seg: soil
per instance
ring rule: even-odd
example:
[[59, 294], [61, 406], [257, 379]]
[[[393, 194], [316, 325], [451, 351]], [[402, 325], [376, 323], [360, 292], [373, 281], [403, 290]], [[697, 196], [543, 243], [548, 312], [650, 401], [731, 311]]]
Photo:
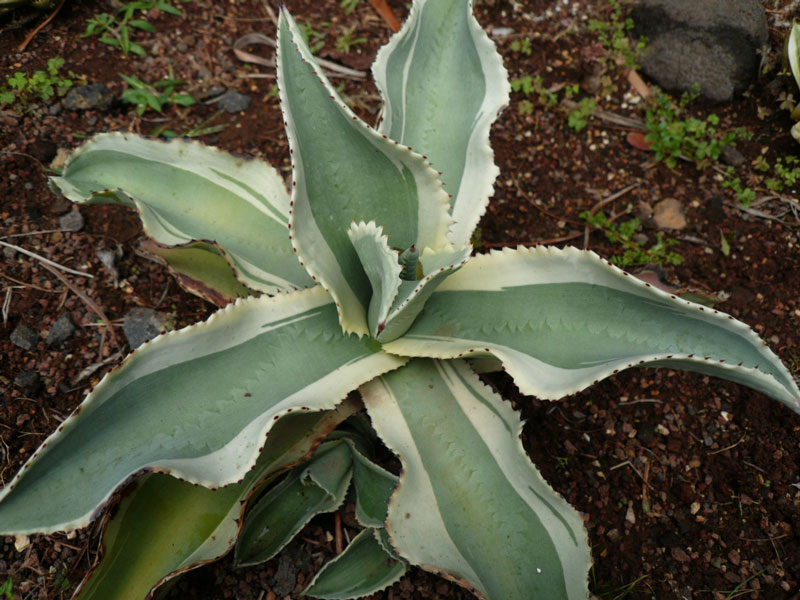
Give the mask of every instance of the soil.
[[[0, 261], [3, 307], [0, 341], [0, 484], [4, 484], [85, 394], [128, 350], [121, 328], [122, 318], [133, 307], [147, 307], [171, 314], [177, 328], [208, 317], [216, 307], [182, 291], [163, 268], [136, 250], [143, 234], [135, 214], [109, 207], [80, 207], [85, 223], [80, 232], [61, 231], [59, 218], [73, 209], [47, 189], [47, 169], [57, 153], [100, 131], [127, 130], [148, 134], [160, 126], [182, 134], [211, 117], [225, 129], [200, 139], [241, 155], [260, 157], [288, 172], [287, 144], [273, 87], [273, 68], [239, 62], [231, 49], [238, 38], [252, 31], [274, 36], [275, 28], [265, 2], [195, 0], [180, 4], [184, 18], [152, 9], [147, 16], [158, 32], [134, 34], [147, 56], [128, 55], [83, 34], [88, 17], [109, 9], [104, 0], [68, 1], [22, 52], [17, 47], [44, 15], [22, 25], [23, 12], [6, 14], [0, 39], [0, 75], [43, 69], [50, 57], [64, 57], [66, 69], [89, 83], [105, 83], [118, 99], [124, 87], [120, 73], [153, 81], [172, 73], [187, 83], [182, 90], [201, 100], [217, 88], [235, 89], [252, 97], [248, 109], [231, 115], [208, 102], [138, 115], [133, 106], [116, 101], [106, 110], [68, 110], [61, 99], [0, 110], [0, 239], [95, 277], [56, 276], [31, 257], [5, 248]], [[489, 378], [526, 418], [523, 444], [548, 481], [585, 516], [594, 559], [591, 590], [601, 598], [800, 598], [800, 417], [774, 401], [741, 386], [693, 374], [633, 368], [559, 403], [522, 397], [507, 377]], [[691, 104], [692, 115], [719, 114], [721, 130], [744, 127], [753, 137], [737, 146], [747, 160], [735, 174], [754, 184], [760, 203], [755, 211], [742, 211], [714, 164], [682, 162], [672, 169], [627, 141], [633, 128], [594, 116], [580, 132], [569, 126], [565, 108], [516, 93], [492, 132], [500, 171], [494, 200], [480, 224], [480, 252], [506, 245], [572, 242], [610, 258], [623, 252], [601, 232], [586, 228], [580, 212], [600, 208], [613, 218], [623, 218], [629, 204], [644, 218], [640, 233], [653, 241], [658, 229], [647, 212], [663, 199], [677, 199], [688, 223], [682, 229], [661, 232], [675, 241], [683, 262], [644, 273], [683, 291], [690, 289], [718, 302], [715, 306], [752, 325], [797, 376], [800, 363], [798, 226], [795, 187], [773, 199], [759, 184], [752, 161], [798, 154], [787, 111], [779, 109], [774, 67], [746, 95], [724, 105]], [[606, 60], [587, 19], [611, 20], [611, 6], [605, 1], [486, 0], [477, 3], [477, 17], [495, 36], [511, 78], [540, 75], [547, 90], [600, 78], [607, 89], [597, 92], [599, 109], [642, 120], [644, 104], [628, 82], [625, 67]], [[179, 578], [168, 598], [295, 598], [324, 559], [335, 554], [335, 518], [315, 518], [282, 557], [259, 567], [235, 570], [229, 558]], [[13, 581], [13, 598], [68, 598], [99, 555], [98, 525], [69, 538], [62, 535], [37, 536], [22, 552], [6, 537], [0, 553], [0, 582]], [[335, 0], [285, 0], [294, 14], [325, 32], [324, 57], [355, 69], [366, 69], [392, 30], [366, 1], [348, 15]], [[373, 598], [469, 598], [454, 584], [413, 568], [398, 584]], [[380, 101], [370, 80], [335, 78], [359, 114], [374, 124]], [[766, 2], [772, 30], [770, 57], [778, 55], [792, 13], [787, 2]], [[78, 327], [65, 342], [48, 345], [47, 334], [65, 312]], [[37, 334], [29, 351], [12, 342], [9, 335], [22, 323]], [[345, 52], [336, 49], [336, 39], [348, 30], [367, 40]], [[114, 272], [101, 264], [98, 248], [118, 252]], [[531, 39], [531, 54], [511, 49], [513, 41]], [[393, 12], [402, 20], [407, 3], [389, 0]], [[346, 536], [356, 533], [347, 509], [342, 518]], [[98, 308], [112, 322], [113, 337], [98, 317]], [[268, 47], [247, 48], [269, 59]]]

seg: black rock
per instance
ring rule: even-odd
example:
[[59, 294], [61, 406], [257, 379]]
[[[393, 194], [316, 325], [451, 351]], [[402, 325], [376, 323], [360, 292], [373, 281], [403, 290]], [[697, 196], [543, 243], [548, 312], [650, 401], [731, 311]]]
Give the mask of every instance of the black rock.
[[46, 339], [46, 344], [49, 346], [57, 345], [62, 343], [68, 339], [74, 332], [76, 328], [71, 318], [70, 314], [65, 312], [58, 317], [50, 331]]
[[275, 579], [274, 588], [275, 593], [282, 597], [288, 596], [294, 589], [296, 585], [298, 570], [290, 557], [283, 552], [279, 557], [277, 567], [274, 578]]
[[12, 332], [10, 336], [10, 341], [19, 347], [23, 348], [25, 350], [30, 350], [36, 347], [39, 339], [37, 333], [23, 324], [19, 324]]
[[95, 84], [79, 86], [71, 88], [64, 100], [64, 107], [69, 110], [87, 110], [91, 109], [104, 110], [110, 107], [114, 100], [114, 96], [104, 83], [97, 83]]
[[123, 331], [131, 348], [134, 349], [157, 336], [167, 328], [167, 318], [162, 314], [157, 312], [152, 309], [139, 307], [132, 309], [125, 315], [123, 325]]
[[218, 99], [215, 101], [218, 103], [219, 107], [230, 113], [240, 112], [246, 110], [251, 105], [251, 98], [234, 90], [229, 90]]
[[637, 39], [641, 36], [648, 38], [647, 46], [641, 62], [645, 73], [663, 87], [669, 89], [688, 90], [697, 83], [703, 96], [716, 101], [727, 101], [745, 90], [756, 78], [760, 58], [757, 51], [768, 42], [768, 27], [765, 10], [757, 0], [640, 0], [631, 13], [634, 24], [631, 34]]
[[724, 145], [721, 150], [721, 155], [720, 157], [724, 163], [736, 167], [740, 166], [746, 162], [744, 155], [730, 145]]
[[42, 385], [41, 377], [36, 372], [28, 370], [23, 370], [17, 374], [14, 380], [15, 385], [27, 393], [34, 393], [40, 389]]

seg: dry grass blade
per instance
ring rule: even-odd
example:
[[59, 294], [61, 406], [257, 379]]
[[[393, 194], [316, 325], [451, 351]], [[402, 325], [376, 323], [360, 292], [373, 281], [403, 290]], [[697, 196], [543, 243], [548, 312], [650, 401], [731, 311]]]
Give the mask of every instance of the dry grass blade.
[[83, 272], [71, 269], [48, 259], [42, 256], [27, 250], [19, 246], [5, 242], [0, 239], [0, 245], [13, 249], [23, 254], [39, 261], [44, 265], [76, 275], [89, 278], [93, 278], [93, 275]]
[[[274, 60], [257, 56], [241, 49], [250, 45], [266, 45], [272, 48], [276, 47], [275, 41], [264, 34], [253, 32], [245, 35], [236, 40], [233, 46], [234, 52], [238, 59], [244, 62], [252, 63], [270, 67], [274, 67]], [[367, 78], [365, 72], [349, 68], [328, 60], [317, 57], [316, 60], [322, 68], [330, 72], [331, 75], [348, 78], [361, 79]]]

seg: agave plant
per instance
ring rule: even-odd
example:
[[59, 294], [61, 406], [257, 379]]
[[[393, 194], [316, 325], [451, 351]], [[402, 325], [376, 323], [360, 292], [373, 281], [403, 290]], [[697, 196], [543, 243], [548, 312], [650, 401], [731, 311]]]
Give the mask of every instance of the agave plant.
[[[524, 394], [555, 400], [633, 366], [680, 368], [725, 378], [755, 388], [800, 413], [800, 390], [780, 361], [748, 327], [727, 315], [654, 289], [590, 252], [542, 247], [509, 249], [471, 257], [470, 238], [488, 202], [497, 173], [489, 143], [489, 127], [508, 98], [507, 76], [495, 47], [476, 22], [469, 0], [415, 0], [406, 24], [379, 53], [372, 71], [385, 104], [381, 123], [374, 129], [351, 112], [322, 73], [286, 9], [280, 13], [277, 78], [292, 160], [291, 196], [272, 168], [187, 141], [156, 142], [125, 134], [100, 135], [75, 152], [52, 187], [74, 202], [117, 202], [139, 211], [152, 250], [168, 261], [186, 287], [219, 302], [239, 298], [202, 323], [160, 336], [136, 352], [104, 378], [0, 493], [0, 531], [7, 534], [71, 531], [89, 524], [124, 483], [148, 472], [107, 531], [108, 561], [81, 592], [83, 598], [143, 597], [166, 578], [228, 552], [241, 532], [236, 554], [241, 563], [271, 556], [297, 528], [292, 526], [267, 545], [275, 515], [295, 514], [293, 524], [338, 504], [351, 480], [356, 490], [358, 518], [369, 529], [323, 570], [308, 592], [320, 597], [358, 597], [395, 581], [406, 562], [440, 574], [487, 598], [586, 598], [591, 558], [582, 516], [546, 483], [521, 448], [519, 415], [475, 374], [476, 364], [502, 366]], [[351, 442], [321, 446], [311, 463], [290, 471], [241, 524], [242, 502], [260, 493], [264, 479], [302, 459], [334, 426], [356, 410], [347, 394], [357, 389], [375, 432], [404, 465], [399, 480], [372, 464]], [[358, 564], [375, 576], [354, 582]]]
[[[788, 36], [786, 42], [786, 55], [788, 59], [790, 69], [797, 87], [800, 88], [800, 24], [793, 22]], [[795, 102], [792, 108], [791, 118], [796, 121], [795, 125], [791, 128], [791, 135], [800, 143], [800, 121], [800, 103]]]

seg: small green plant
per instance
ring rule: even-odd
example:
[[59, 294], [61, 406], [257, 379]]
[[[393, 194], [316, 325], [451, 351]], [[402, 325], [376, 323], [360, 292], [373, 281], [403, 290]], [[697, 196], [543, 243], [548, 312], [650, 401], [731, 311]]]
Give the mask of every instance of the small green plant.
[[298, 22], [298, 27], [306, 43], [313, 54], [317, 54], [324, 46], [326, 42], [326, 33], [320, 29], [328, 28], [331, 23], [325, 22], [319, 24], [320, 30], [314, 29], [312, 23], [308, 22]]
[[[584, 211], [578, 216], [590, 226], [603, 231], [610, 243], [621, 245], [624, 249], [623, 254], [611, 257], [612, 263], [622, 268], [641, 266], [649, 264], [666, 264], [677, 265], [682, 263], [683, 257], [678, 253], [668, 249], [678, 243], [675, 239], [665, 239], [661, 233], [656, 233], [656, 242], [648, 248], [634, 240], [634, 235], [641, 229], [641, 221], [636, 217], [620, 222], [611, 221], [603, 212], [593, 214], [589, 211]], [[632, 207], [628, 207], [629, 212]]]
[[534, 77], [527, 75], [510, 81], [512, 91], [528, 96], [535, 94], [538, 98], [541, 104], [547, 107], [555, 106], [558, 102], [558, 95], [544, 87], [543, 79], [539, 76]]
[[729, 166], [726, 170], [728, 177], [722, 184], [723, 188], [730, 189], [735, 193], [738, 202], [745, 208], [749, 207], [756, 199], [756, 194], [753, 189], [745, 185], [743, 185], [740, 178], [734, 176], [734, 168]]
[[593, 113], [597, 106], [596, 101], [593, 97], [583, 97], [578, 103], [575, 109], [568, 112], [567, 117], [568, 126], [578, 133], [588, 125], [588, 118]]
[[214, 124], [212, 123], [225, 113], [223, 110], [219, 110], [196, 126], [190, 127], [179, 133], [169, 129], [167, 125], [161, 125], [152, 130], [149, 135], [152, 137], [177, 138], [175, 137], [188, 138], [198, 138], [207, 135], [218, 133], [226, 129], [227, 124]]
[[72, 71], [68, 71], [68, 77], [63, 76], [60, 71], [64, 64], [64, 59], [60, 57], [55, 57], [48, 60], [46, 70], [38, 70], [29, 76], [22, 72], [17, 72], [6, 79], [6, 85], [0, 87], [0, 104], [19, 104], [23, 109], [27, 109], [31, 104], [37, 101], [47, 102], [55, 96], [63, 96], [72, 85], [76, 76]]
[[510, 45], [511, 50], [528, 56], [532, 55], [532, 49], [531, 40], [528, 38], [523, 38], [521, 39], [513, 40]]
[[510, 81], [512, 91], [516, 92], [521, 93], [527, 96], [534, 92], [534, 80], [530, 75], [526, 75], [519, 78]]
[[[634, 43], [631, 42], [629, 34], [634, 25], [632, 19], [626, 16], [627, 10], [619, 0], [607, 0], [611, 8], [611, 16], [608, 22], [590, 18], [588, 25], [589, 30], [596, 33], [599, 41], [607, 51], [608, 61], [612, 63], [621, 63], [630, 68], [635, 68], [642, 51], [646, 45], [646, 40], [641, 39]], [[628, 0], [624, 4], [629, 4]]]
[[657, 160], [662, 161], [670, 168], [674, 168], [679, 158], [684, 157], [694, 162], [699, 169], [706, 167], [710, 163], [718, 160], [724, 146], [735, 147], [737, 140], [748, 139], [753, 135], [741, 128], [722, 133], [718, 128], [720, 118], [715, 114], [710, 114], [704, 120], [685, 115], [687, 106], [697, 95], [697, 88], [690, 92], [685, 92], [677, 104], [669, 94], [659, 92], [646, 110], [646, 140], [655, 154]]
[[534, 104], [529, 100], [525, 99], [520, 101], [518, 105], [518, 110], [519, 114], [524, 115], [532, 115], [534, 110]]
[[190, 106], [195, 104], [195, 100], [190, 94], [180, 93], [176, 90], [186, 82], [174, 79], [171, 70], [168, 78], [151, 84], [143, 81], [138, 76], [119, 75], [130, 86], [122, 93], [122, 101], [127, 103], [136, 105], [136, 114], [143, 115], [149, 108], [160, 113], [166, 104], [174, 104], [182, 106]]
[[794, 188], [800, 180], [800, 160], [797, 156], [790, 156], [778, 157], [773, 167], [775, 177], [770, 177], [765, 180], [765, 184], [771, 191], [780, 192], [786, 189]]
[[0, 586], [0, 595], [2, 595], [8, 600], [14, 600], [13, 582], [11, 578], [7, 578]]
[[337, 50], [345, 54], [351, 51], [352, 47], [366, 43], [367, 39], [366, 37], [354, 37], [355, 26], [350, 28], [346, 29], [337, 37], [335, 46]]
[[351, 14], [359, 4], [359, 0], [340, 0], [340, 7], [344, 10], [345, 14]]
[[100, 42], [120, 49], [126, 56], [131, 53], [142, 56], [147, 53], [142, 46], [131, 39], [131, 35], [136, 30], [152, 33], [156, 31], [155, 27], [149, 22], [142, 18], [137, 18], [137, 15], [155, 9], [178, 16], [183, 16], [183, 11], [164, 0], [138, 0], [122, 4], [114, 13], [99, 13], [94, 15], [87, 21], [87, 25], [82, 37], [98, 37]]

